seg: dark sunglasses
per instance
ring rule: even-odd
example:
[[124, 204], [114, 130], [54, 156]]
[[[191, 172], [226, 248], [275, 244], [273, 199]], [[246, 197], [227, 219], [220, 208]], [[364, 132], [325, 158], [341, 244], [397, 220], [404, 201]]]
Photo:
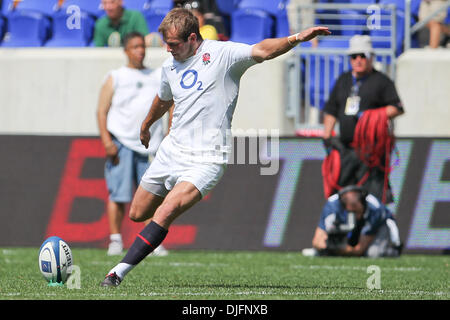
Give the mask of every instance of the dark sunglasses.
[[357, 59], [355, 58], [359, 57], [363, 59], [366, 59], [367, 58], [365, 54], [363, 53], [360, 53], [356, 54], [351, 54], [350, 57], [352, 60]]

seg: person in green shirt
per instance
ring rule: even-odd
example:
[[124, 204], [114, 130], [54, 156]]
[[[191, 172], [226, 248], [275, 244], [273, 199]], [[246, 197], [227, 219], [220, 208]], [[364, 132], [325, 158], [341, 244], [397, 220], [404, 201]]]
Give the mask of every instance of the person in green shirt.
[[94, 44], [98, 47], [118, 47], [122, 45], [122, 40], [125, 35], [133, 31], [139, 32], [145, 36], [149, 34], [148, 26], [144, 17], [141, 12], [133, 10], [124, 9], [122, 0], [102, 0], [102, 4], [105, 11], [106, 15], [100, 18], [96, 21], [94, 35]]

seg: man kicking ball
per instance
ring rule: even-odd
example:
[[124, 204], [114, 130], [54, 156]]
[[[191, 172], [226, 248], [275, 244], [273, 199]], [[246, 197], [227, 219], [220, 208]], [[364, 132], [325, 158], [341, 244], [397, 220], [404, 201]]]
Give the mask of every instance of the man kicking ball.
[[311, 40], [317, 36], [330, 34], [328, 27], [313, 27], [296, 34], [282, 38], [266, 39], [254, 45], [208, 40], [203, 40], [199, 32], [198, 20], [188, 9], [174, 8], [166, 15], [159, 28], [167, 47], [172, 56], [163, 63], [161, 77], [161, 86], [141, 127], [141, 142], [147, 148], [150, 140], [149, 127], [165, 114], [171, 106], [175, 104], [170, 132], [163, 140], [152, 163], [145, 173], [135, 194], [130, 209], [130, 218], [135, 221], [144, 221], [152, 217], [152, 221], [139, 233], [122, 261], [109, 271], [101, 285], [107, 287], [115, 287], [119, 285], [127, 273], [163, 242], [168, 232], [169, 227], [174, 220], [200, 200], [217, 184], [224, 173], [231, 149], [231, 140], [229, 134], [233, 114], [237, 101], [240, 78], [247, 69], [253, 65], [280, 56], [295, 47], [298, 43]]

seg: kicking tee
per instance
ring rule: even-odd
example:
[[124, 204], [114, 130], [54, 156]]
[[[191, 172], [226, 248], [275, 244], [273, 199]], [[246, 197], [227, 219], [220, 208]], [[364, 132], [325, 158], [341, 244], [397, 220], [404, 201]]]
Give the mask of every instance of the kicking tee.
[[231, 152], [231, 123], [238, 96], [240, 79], [245, 71], [257, 62], [251, 57], [251, 45], [232, 42], [223, 42], [211, 40], [204, 40], [198, 49], [195, 55], [182, 62], [178, 62], [172, 56], [163, 63], [161, 75], [161, 83], [158, 95], [161, 100], [167, 101], [173, 99], [175, 104], [169, 137], [172, 143], [181, 153], [194, 162], [227, 163], [228, 157]]

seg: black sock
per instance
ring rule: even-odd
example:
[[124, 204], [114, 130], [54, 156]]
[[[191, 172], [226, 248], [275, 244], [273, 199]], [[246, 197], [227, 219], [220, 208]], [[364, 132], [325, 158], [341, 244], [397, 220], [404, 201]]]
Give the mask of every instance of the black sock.
[[125, 256], [121, 262], [133, 265], [138, 264], [142, 260], [156, 248], [160, 245], [167, 235], [168, 231], [156, 223], [152, 221], [137, 235], [135, 240]]

